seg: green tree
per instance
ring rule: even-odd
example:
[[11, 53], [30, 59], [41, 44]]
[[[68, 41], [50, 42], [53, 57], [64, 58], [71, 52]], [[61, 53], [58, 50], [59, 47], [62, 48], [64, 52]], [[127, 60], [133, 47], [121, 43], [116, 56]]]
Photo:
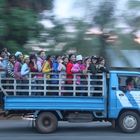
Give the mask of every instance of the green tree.
[[95, 15], [93, 18], [93, 22], [98, 26], [99, 26], [101, 30], [102, 30], [110, 25], [110, 21], [111, 23], [113, 19], [114, 21], [114, 13], [116, 1], [115, 2], [110, 0], [102, 0], [102, 1], [99, 5]]
[[59, 20], [55, 18], [57, 17], [53, 17], [52, 19], [51, 17], [52, 24], [55, 26], [49, 30], [46, 31], [49, 33], [49, 36], [51, 39], [52, 37], [55, 42], [57, 45], [57, 43], [65, 41], [65, 27], [64, 23], [63, 23]]
[[87, 56], [95, 54], [99, 53], [98, 52], [97, 48], [95, 51], [95, 46], [97, 47], [99, 44], [97, 38], [92, 39], [91, 37], [86, 37], [88, 36], [84, 33], [86, 33], [87, 29], [89, 29], [90, 25], [89, 23], [83, 22], [83, 20], [79, 20], [71, 19], [71, 23], [75, 30], [75, 31], [71, 33], [67, 33], [66, 37], [66, 41], [67, 43], [65, 47], [64, 48], [63, 52], [68, 52], [66, 51], [73, 49], [71, 50], [76, 50], [77, 55], [78, 54], [82, 54], [83, 56]]
[[140, 16], [139, 12], [140, 6], [140, 1], [138, 0], [132, 0], [134, 1], [128, 0], [127, 7], [128, 8], [127, 12], [124, 13], [125, 17], [124, 15], [125, 20], [129, 26], [133, 29], [132, 32], [134, 32], [138, 30], [139, 30], [140, 26]]
[[49, 9], [49, 10], [53, 8], [53, 1], [51, 0], [8, 0], [0, 0], [0, 43], [1, 47], [7, 47], [11, 50], [13, 50], [13, 47], [15, 47], [15, 49], [23, 49], [23, 47], [22, 47], [26, 42], [27, 41], [32, 38], [38, 37], [39, 34], [42, 28], [42, 26], [38, 23], [39, 17], [40, 12], [41, 12], [46, 9], [46, 10]]
[[103, 35], [102, 33], [99, 37], [100, 43], [100, 55], [104, 57], [107, 61], [108, 65], [109, 64], [109, 60], [106, 53], [106, 46], [108, 46], [108, 43], [106, 42], [107, 38], [111, 35], [108, 33], [104, 33], [104, 29], [109, 28], [110, 28], [110, 24], [113, 23], [115, 18], [114, 19], [114, 14], [116, 1], [108, 0], [102, 0], [98, 7], [97, 12], [96, 10], [96, 14], [93, 18], [93, 21], [95, 24], [96, 25], [99, 27], [100, 27], [100, 28], [103, 33]]
[[[90, 0], [77, 1], [79, 2], [79, 5], [76, 6], [85, 7], [82, 9], [85, 9], [85, 14], [84, 16], [88, 16], [88, 18], [89, 22], [93, 25], [90, 27], [94, 26], [95, 27], [99, 27], [103, 34], [97, 36], [97, 37], [93, 36], [93, 41], [97, 41], [94, 43], [97, 45], [93, 45], [91, 49], [94, 47], [94, 48], [99, 50], [99, 54], [107, 59], [106, 48], [107, 45], [106, 40], [109, 36], [109, 34], [108, 33], [104, 33], [105, 29], [113, 27], [113, 24], [115, 21], [114, 15], [116, 3], [118, 1], [106, 0], [100, 0], [95, 3], [94, 1]], [[98, 41], [97, 40], [98, 37]], [[100, 42], [100, 46], [99, 44]], [[87, 12], [87, 15], [86, 14]]]

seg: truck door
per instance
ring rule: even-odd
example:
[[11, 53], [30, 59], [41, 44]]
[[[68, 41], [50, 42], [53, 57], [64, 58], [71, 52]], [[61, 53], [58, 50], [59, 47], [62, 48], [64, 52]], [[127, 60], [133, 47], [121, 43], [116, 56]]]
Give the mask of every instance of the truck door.
[[139, 108], [140, 106], [140, 99], [139, 101], [140, 97], [140, 76], [134, 75], [118, 75], [118, 90], [116, 92], [117, 100], [118, 98], [117, 104], [117, 108], [123, 107], [132, 108]]

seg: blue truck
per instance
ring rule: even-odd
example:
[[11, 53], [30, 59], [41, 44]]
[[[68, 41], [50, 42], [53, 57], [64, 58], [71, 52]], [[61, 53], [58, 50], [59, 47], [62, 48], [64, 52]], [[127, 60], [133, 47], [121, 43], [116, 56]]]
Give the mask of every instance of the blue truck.
[[[53, 75], [51, 79], [47, 79], [46, 73], [42, 78], [35, 78], [35, 74], [30, 74], [28, 79], [17, 80], [13, 78], [4, 78], [0, 77], [1, 108], [5, 113], [7, 115], [17, 115], [26, 116], [30, 114], [34, 120], [36, 129], [41, 133], [49, 133], [53, 132], [57, 129], [59, 121], [65, 121], [78, 123], [83, 122], [104, 121], [108, 121], [112, 123], [114, 127], [119, 127], [122, 132], [129, 133], [133, 133], [139, 130], [140, 122], [140, 74], [139, 70], [113, 69], [106, 73], [88, 74], [74, 74], [72, 79], [65, 79], [64, 72], [63, 75], [60, 73], [51, 74]], [[81, 84], [77, 84], [77, 77], [81, 76], [80, 83]], [[72, 80], [72, 84], [65, 84], [67, 80]]]

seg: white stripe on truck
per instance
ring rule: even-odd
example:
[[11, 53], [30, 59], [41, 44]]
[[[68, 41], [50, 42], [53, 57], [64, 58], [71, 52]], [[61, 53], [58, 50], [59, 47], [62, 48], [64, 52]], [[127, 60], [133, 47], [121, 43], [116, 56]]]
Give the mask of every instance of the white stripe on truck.
[[132, 105], [125, 94], [126, 93], [124, 93], [121, 91], [116, 91], [116, 94], [118, 99], [123, 107], [132, 107]]

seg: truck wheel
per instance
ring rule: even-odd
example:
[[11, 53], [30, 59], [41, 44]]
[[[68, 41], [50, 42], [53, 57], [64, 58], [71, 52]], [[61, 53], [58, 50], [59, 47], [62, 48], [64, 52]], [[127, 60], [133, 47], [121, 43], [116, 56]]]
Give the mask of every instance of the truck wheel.
[[56, 117], [53, 113], [49, 112], [44, 112], [40, 114], [39, 115], [36, 120], [36, 126], [37, 130], [41, 133], [50, 133], [56, 130], [58, 125], [58, 121]]
[[121, 130], [122, 131], [126, 133], [136, 133], [134, 132], [138, 131], [140, 122], [140, 118], [138, 114], [132, 111], [128, 111], [123, 113], [120, 115], [118, 122], [119, 120], [118, 124], [119, 122], [119, 127]]

